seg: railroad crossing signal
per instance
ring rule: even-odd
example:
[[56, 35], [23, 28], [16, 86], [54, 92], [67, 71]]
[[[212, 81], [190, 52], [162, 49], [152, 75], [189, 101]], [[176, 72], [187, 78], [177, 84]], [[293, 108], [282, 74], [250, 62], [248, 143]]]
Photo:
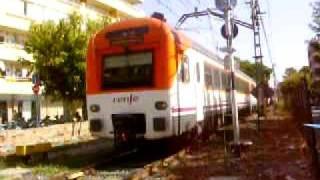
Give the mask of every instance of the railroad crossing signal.
[[229, 31], [233, 33], [229, 35], [226, 28], [226, 27], [225, 23], [221, 28], [221, 36], [222, 34], [223, 38], [228, 39], [228, 37], [232, 35], [232, 38], [235, 38], [238, 34], [239, 30], [237, 25], [235, 24], [234, 23], [232, 29], [233, 30]]

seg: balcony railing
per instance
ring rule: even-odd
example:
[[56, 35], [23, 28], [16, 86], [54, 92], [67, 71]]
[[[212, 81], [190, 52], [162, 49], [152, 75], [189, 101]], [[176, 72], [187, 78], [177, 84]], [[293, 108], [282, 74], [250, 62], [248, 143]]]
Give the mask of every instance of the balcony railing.
[[31, 61], [33, 60], [32, 55], [27, 53], [23, 48], [24, 47], [20, 44], [1, 43], [0, 43], [0, 51], [1, 59], [9, 61], [16, 61], [21, 58]]
[[144, 0], [125, 0], [131, 4], [139, 4], [143, 3]]
[[0, 94], [18, 94], [31, 95], [33, 94], [32, 89], [32, 84], [31, 79], [17, 78], [13, 79], [11, 76], [10, 78], [5, 76], [6, 77], [0, 78]]
[[117, 10], [122, 14], [124, 14], [128, 16], [129, 17], [141, 17], [145, 16], [145, 15], [142, 10], [140, 10], [136, 8], [132, 5], [127, 2], [126, 2], [122, 0], [116, 0], [118, 1], [112, 0], [94, 0], [93, 3], [94, 4], [98, 5], [96, 6], [103, 5]]
[[29, 18], [27, 18], [11, 13], [0, 13], [0, 20], [1, 18], [0, 25], [2, 26], [10, 28], [17, 29], [17, 30], [25, 32], [29, 30], [29, 27], [31, 22]]
[[[8, 82], [31, 82], [32, 80], [32, 78], [30, 77], [23, 77], [9, 76], [3, 76], [4, 79]], [[0, 77], [1, 79], [1, 75]]]

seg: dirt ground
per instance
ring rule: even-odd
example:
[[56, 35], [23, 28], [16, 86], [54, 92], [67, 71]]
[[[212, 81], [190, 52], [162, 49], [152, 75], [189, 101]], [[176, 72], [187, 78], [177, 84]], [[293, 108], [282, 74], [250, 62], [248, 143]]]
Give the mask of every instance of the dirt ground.
[[250, 128], [241, 129], [241, 138], [244, 140], [249, 140], [253, 143], [248, 149], [243, 151], [240, 158], [235, 158], [225, 151], [225, 143], [223, 135], [217, 135], [211, 138], [209, 142], [196, 143], [190, 147], [183, 150], [177, 154], [164, 160], [152, 164], [147, 166], [142, 170], [133, 175], [132, 179], [156, 178], [171, 179], [234, 179], [257, 180], [261, 179], [272, 180], [307, 180], [314, 179], [311, 174], [309, 165], [308, 156], [304, 141], [301, 134], [297, 129], [291, 119], [277, 120], [269, 120], [262, 121], [260, 132]]

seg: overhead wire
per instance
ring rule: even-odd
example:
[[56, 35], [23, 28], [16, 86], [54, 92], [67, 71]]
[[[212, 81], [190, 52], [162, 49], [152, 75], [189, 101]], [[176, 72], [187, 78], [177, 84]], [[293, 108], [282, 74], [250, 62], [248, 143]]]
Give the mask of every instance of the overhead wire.
[[183, 0], [179, 0], [178, 2], [182, 4], [184, 6], [189, 6], [189, 8], [191, 3], [191, 9], [194, 9], [192, 8], [197, 7], [197, 3], [196, 5], [193, 0], [189, 1], [191, 0], [188, 0], [188, 2], [186, 2]]
[[187, 7], [190, 5], [187, 5], [180, 1], [175, 1], [177, 0], [169, 2], [172, 4], [174, 1], [175, 3], [175, 7], [178, 7], [174, 9], [184, 9], [184, 11], [183, 12], [191, 10]]
[[[191, 1], [187, 1], [187, 2], [184, 0], [179, 0], [174, 2], [179, 2], [179, 6], [181, 4], [186, 10], [185, 12], [181, 14], [181, 17], [184, 13], [188, 13], [194, 11], [195, 11], [201, 8], [201, 1], [198, 0], [197, 3], [195, 0]], [[184, 26], [194, 26], [196, 23], [199, 28], [202, 24], [203, 26], [202, 19], [200, 18], [195, 18], [197, 19], [192, 19], [192, 21], [186, 21], [184, 24]], [[203, 28], [196, 30], [191, 30], [194, 28], [179, 28], [179, 30], [191, 31], [195, 32], [199, 34], [201, 33], [200, 31], [205, 29]]]
[[267, 7], [267, 11], [269, 12], [268, 14], [268, 18], [270, 21], [271, 17], [271, 8], [270, 1], [269, 0], [265, 0]]
[[275, 86], [276, 85], [277, 79], [275, 70], [273, 58], [270, 44], [266, 30], [264, 22], [262, 18], [261, 17], [261, 21], [260, 19], [261, 23], [263, 32], [266, 43], [267, 50], [269, 57], [270, 62], [272, 66], [272, 70], [274, 75]]
[[211, 15], [206, 16], [208, 17], [210, 31], [212, 32], [211, 35], [211, 40], [213, 44], [215, 44], [215, 42], [217, 47], [215, 48], [218, 49], [219, 44], [217, 43], [216, 42], [217, 42], [217, 40], [214, 35], [215, 34], [217, 33], [214, 33], [214, 27], [213, 29], [212, 19]]
[[181, 16], [180, 15], [170, 7], [166, 4], [161, 1], [163, 0], [157, 0], [158, 4], [160, 5], [169, 11], [169, 12], [177, 17]]

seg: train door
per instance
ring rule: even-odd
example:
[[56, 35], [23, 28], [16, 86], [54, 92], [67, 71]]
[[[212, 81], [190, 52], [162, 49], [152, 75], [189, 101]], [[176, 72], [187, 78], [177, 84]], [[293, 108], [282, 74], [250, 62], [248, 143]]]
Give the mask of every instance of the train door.
[[197, 110], [195, 100], [195, 88], [193, 80], [193, 78], [194, 74], [192, 70], [194, 62], [190, 62], [188, 55], [184, 55], [182, 59], [178, 76], [177, 87], [177, 106], [176, 110], [175, 110], [177, 114], [174, 118], [174, 131], [176, 135], [180, 135], [188, 130], [189, 130], [194, 126], [196, 117], [196, 112]]
[[204, 118], [204, 108], [203, 110], [204, 104], [204, 96], [203, 98], [204, 90], [203, 79], [201, 79], [201, 72], [202, 72], [200, 67], [200, 62], [196, 62], [195, 69], [195, 89], [195, 96], [197, 117], [196, 118], [197, 121], [202, 121]]

